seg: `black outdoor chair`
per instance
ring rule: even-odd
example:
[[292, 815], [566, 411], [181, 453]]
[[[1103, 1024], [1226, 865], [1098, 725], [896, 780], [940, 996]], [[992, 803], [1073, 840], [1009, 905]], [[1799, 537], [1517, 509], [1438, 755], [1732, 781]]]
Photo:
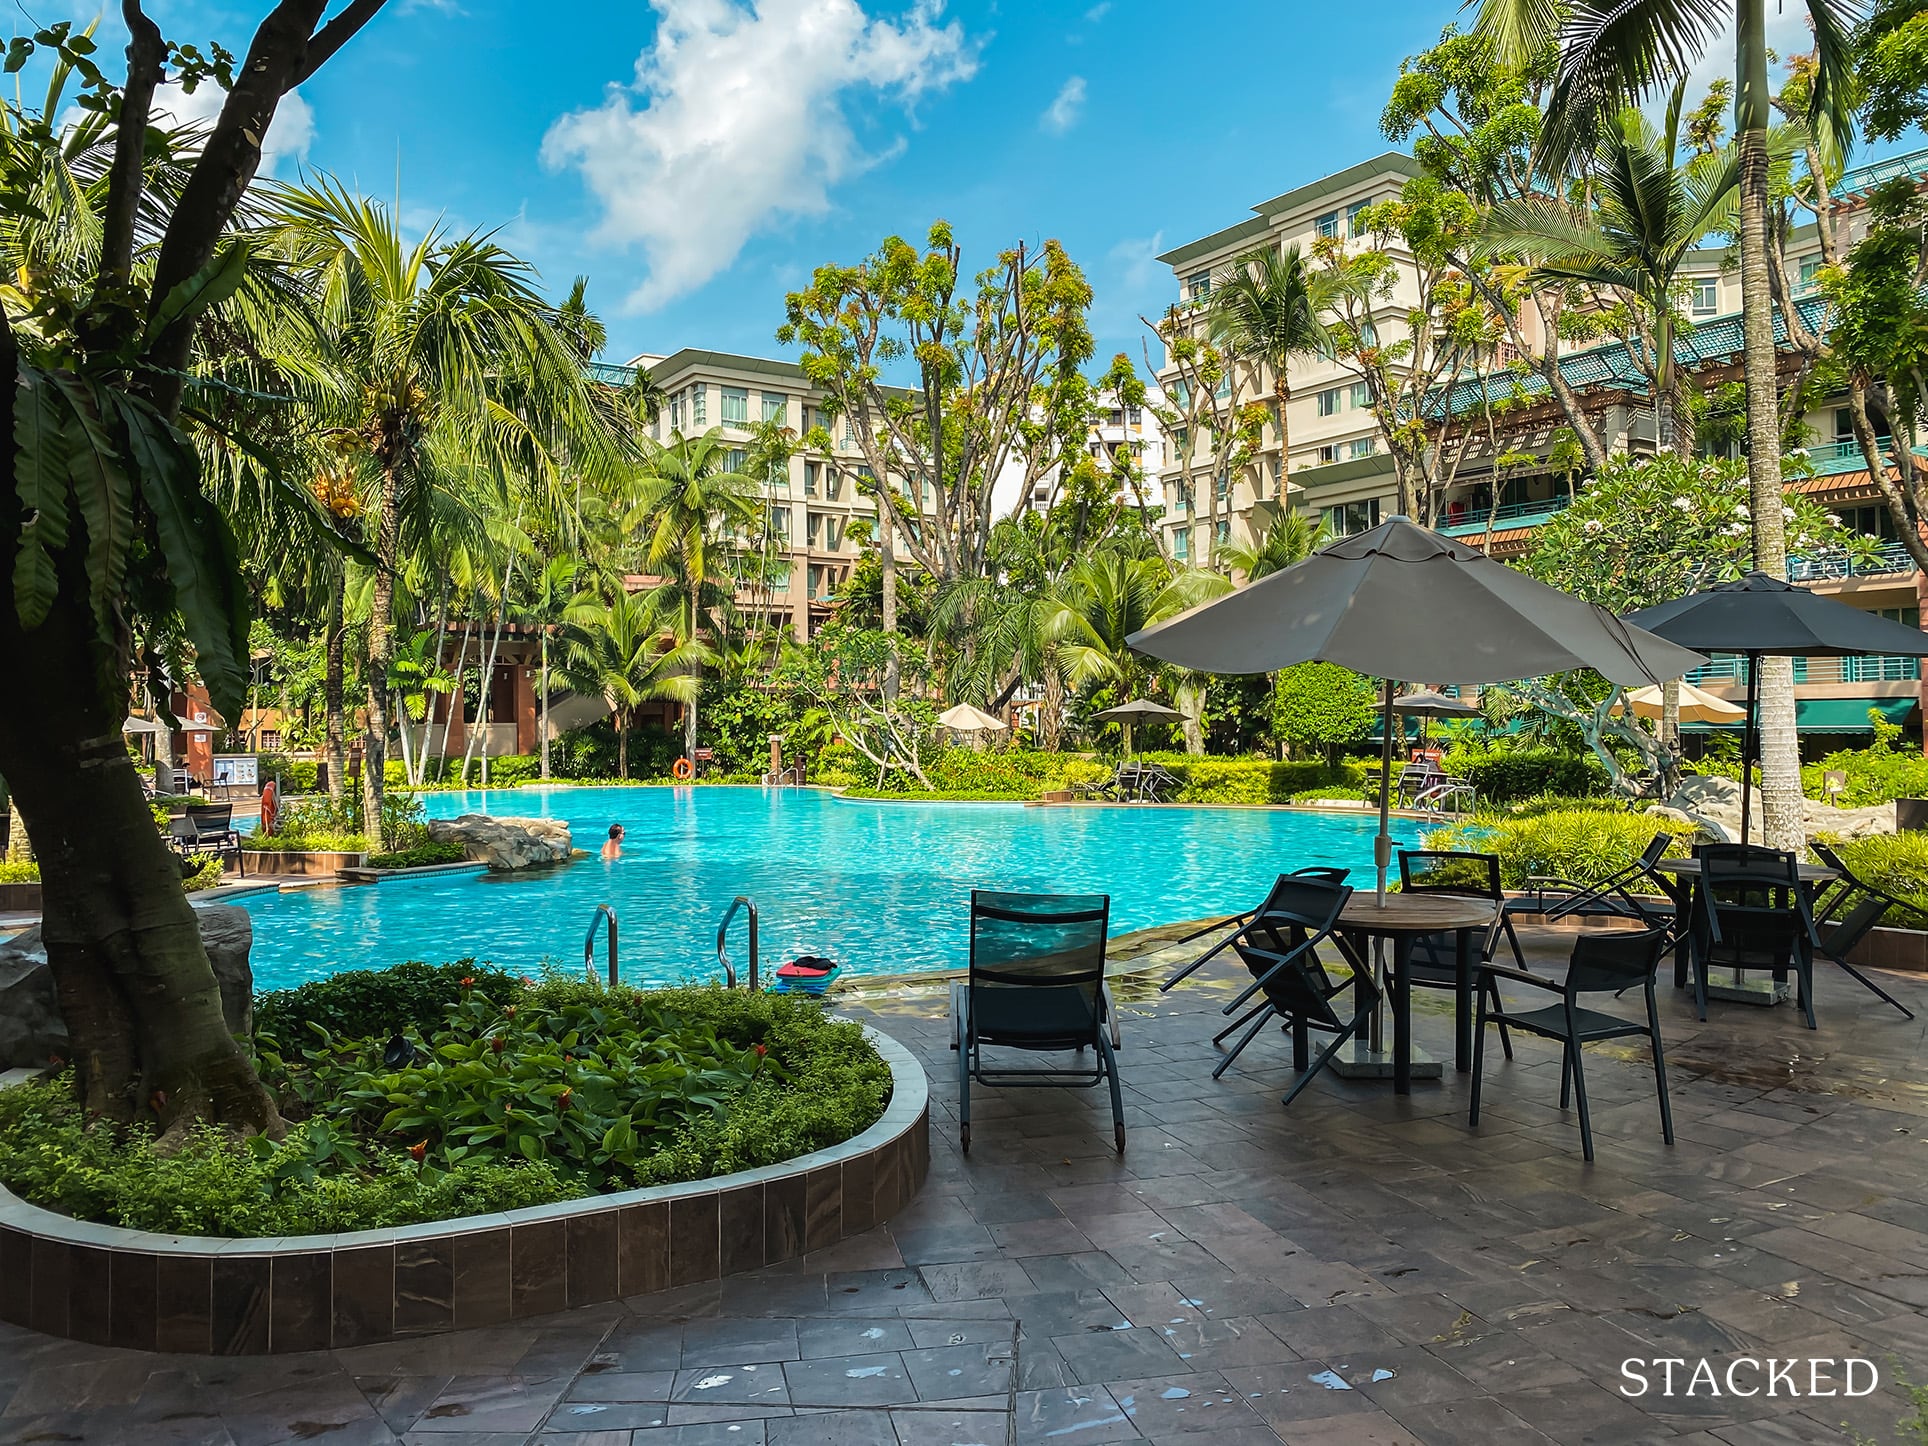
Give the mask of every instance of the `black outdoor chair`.
[[[1542, 916], [1549, 923], [1571, 918], [1624, 918], [1648, 927], [1660, 926], [1671, 931], [1685, 921], [1684, 890], [1655, 867], [1673, 845], [1672, 835], [1658, 833], [1636, 861], [1611, 876], [1591, 885], [1549, 875], [1529, 877], [1523, 897], [1506, 900], [1504, 910], [1508, 915], [1529, 914]], [[1635, 888], [1644, 884], [1652, 892], [1634, 893]]]
[[1342, 883], [1350, 872], [1344, 868], [1315, 866], [1280, 875], [1265, 899], [1257, 908], [1225, 919], [1216, 920], [1175, 942], [1188, 943], [1221, 929], [1228, 931], [1198, 957], [1181, 968], [1159, 986], [1161, 993], [1168, 991], [1232, 944], [1242, 931], [1258, 916], [1282, 908], [1294, 881], [1308, 879], [1322, 880], [1333, 883]]
[[[1262, 1001], [1213, 1038], [1215, 1046], [1240, 1029], [1244, 1031], [1212, 1073], [1218, 1079], [1272, 1019], [1293, 1038], [1293, 1065], [1301, 1074], [1282, 1101], [1288, 1106], [1348, 1040], [1365, 1028], [1379, 999], [1370, 971], [1359, 969], [1351, 976], [1334, 981], [1316, 956], [1315, 946], [1335, 936], [1340, 915], [1353, 892], [1350, 886], [1329, 878], [1287, 876], [1281, 879], [1267, 905], [1227, 941], [1253, 976], [1253, 983], [1222, 1009], [1227, 1016], [1245, 1007], [1255, 994], [1263, 994]], [[1312, 1030], [1333, 1036], [1316, 1057], [1308, 1060]], [[1340, 1015], [1333, 1002], [1350, 991], [1357, 1001], [1350, 1017]]]
[[1808, 1028], [1817, 1028], [1813, 1009], [1812, 960], [1819, 943], [1807, 891], [1800, 878], [1795, 853], [1741, 844], [1708, 844], [1695, 851], [1701, 867], [1689, 928], [1689, 950], [1699, 1019], [1705, 1020], [1710, 969], [1728, 967], [1771, 971], [1777, 982], [1791, 972], [1796, 976], [1799, 1003]]
[[[1570, 1098], [1577, 1104], [1584, 1159], [1595, 1159], [1583, 1067], [1584, 1044], [1644, 1034], [1650, 1041], [1664, 1140], [1671, 1146], [1674, 1140], [1655, 987], [1655, 974], [1668, 942], [1666, 932], [1660, 928], [1582, 933], [1576, 942], [1563, 983], [1525, 972], [1487, 964], [1482, 970], [1468, 1124], [1478, 1126], [1483, 1075], [1485, 1028], [1489, 1020], [1562, 1043], [1564, 1049], [1560, 1107], [1566, 1110]], [[1584, 1007], [1580, 997], [1590, 994], [1620, 994], [1638, 985], [1644, 990], [1646, 1009], [1645, 1022]], [[1525, 1012], [1506, 1014], [1495, 984], [1501, 979], [1561, 995], [1561, 1002]], [[1493, 1003], [1489, 1011], [1489, 984]]]
[[[1815, 903], [1814, 920], [1822, 952], [1853, 978], [1912, 1021], [1914, 1013], [1847, 961], [1847, 956], [1891, 910], [1902, 916], [1909, 912], [1908, 905], [1859, 879], [1833, 849], [1818, 841], [1811, 846], [1818, 859], [1840, 876]], [[1858, 894], [1862, 901], [1849, 909], [1849, 901]]]
[[197, 851], [208, 851], [220, 853], [239, 850], [240, 837], [232, 822], [233, 805], [191, 805], [186, 808], [185, 820], [192, 827], [194, 846]]
[[[1115, 1027], [1104, 983], [1109, 900], [1107, 895], [1050, 895], [972, 891], [970, 975], [952, 989], [953, 1047], [959, 1052], [960, 1138], [966, 1154], [970, 1145], [970, 1092], [972, 1080], [988, 1086], [1083, 1087], [1109, 1083], [1117, 1151], [1125, 1151], [1123, 1110], [1112, 1037]], [[979, 1051], [986, 1046], [1038, 1052], [1094, 1051], [1090, 1068], [1054, 1069], [987, 1068]]]
[[[1491, 964], [1502, 935], [1507, 941], [1519, 970], [1528, 969], [1511, 917], [1505, 912], [1499, 856], [1485, 853], [1439, 850], [1400, 850], [1399, 859], [1402, 892], [1450, 894], [1489, 901], [1495, 906], [1494, 920], [1482, 942], [1479, 964]], [[1411, 985], [1439, 989], [1457, 988], [1456, 941], [1451, 932], [1416, 938], [1407, 968]], [[1497, 989], [1489, 980], [1475, 980], [1477, 989], [1489, 992], [1497, 1005]], [[1507, 1059], [1513, 1058], [1510, 1038], [1502, 1024], [1501, 1037]]]

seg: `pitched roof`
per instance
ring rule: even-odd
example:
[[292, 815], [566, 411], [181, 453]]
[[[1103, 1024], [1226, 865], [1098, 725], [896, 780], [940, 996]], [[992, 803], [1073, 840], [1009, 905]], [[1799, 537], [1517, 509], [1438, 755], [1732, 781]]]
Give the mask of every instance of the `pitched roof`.
[[1235, 243], [1260, 236], [1270, 229], [1273, 218], [1312, 206], [1328, 195], [1339, 195], [1373, 177], [1390, 172], [1411, 178], [1423, 173], [1417, 162], [1404, 152], [1388, 151], [1313, 181], [1253, 206], [1254, 216], [1157, 256], [1159, 263], [1177, 267], [1219, 251]]

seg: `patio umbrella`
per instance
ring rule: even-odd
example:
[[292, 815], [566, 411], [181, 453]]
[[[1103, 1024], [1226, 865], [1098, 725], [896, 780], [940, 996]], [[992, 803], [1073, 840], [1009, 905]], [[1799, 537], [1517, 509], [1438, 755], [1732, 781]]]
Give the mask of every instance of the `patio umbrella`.
[[1395, 696], [1393, 703], [1394, 712], [1409, 716], [1418, 716], [1421, 720], [1421, 747], [1426, 743], [1426, 719], [1481, 716], [1479, 708], [1433, 690], [1423, 688]]
[[968, 704], [958, 704], [942, 713], [937, 720], [940, 725], [957, 732], [1005, 731], [1008, 726], [1005, 722]]
[[1616, 683], [1659, 683], [1700, 665], [1701, 656], [1627, 624], [1605, 609], [1558, 591], [1479, 552], [1396, 517], [1367, 532], [1341, 540], [1311, 557], [1126, 639], [1133, 646], [1155, 657], [1204, 672], [1263, 673], [1303, 661], [1329, 661], [1384, 679], [1382, 762], [1389, 786], [1382, 786], [1375, 857], [1381, 901], [1391, 860], [1390, 783], [1395, 681], [1432, 678], [1464, 683], [1502, 682], [1589, 667]]
[[[1730, 724], [1742, 721], [1747, 716], [1744, 708], [1700, 689], [1682, 679], [1679, 685], [1679, 718], [1684, 722]], [[1662, 718], [1664, 710], [1664, 688], [1647, 687], [1628, 693], [1626, 701], [1635, 716], [1652, 719]]]
[[124, 721], [122, 730], [123, 734], [146, 734], [165, 735], [170, 731], [165, 725], [155, 720], [129, 715]]
[[1118, 721], [1127, 731], [1127, 748], [1134, 736], [1131, 732], [1132, 725], [1140, 721], [1180, 721], [1186, 716], [1177, 710], [1149, 699], [1138, 699], [1092, 714], [1094, 718], [1106, 721]]
[[1687, 647], [1744, 655], [1747, 659], [1748, 692], [1743, 736], [1742, 843], [1747, 841], [1750, 824], [1750, 790], [1746, 781], [1758, 752], [1758, 662], [1763, 656], [1928, 655], [1928, 634], [1755, 571], [1740, 579], [1629, 614], [1627, 622]]

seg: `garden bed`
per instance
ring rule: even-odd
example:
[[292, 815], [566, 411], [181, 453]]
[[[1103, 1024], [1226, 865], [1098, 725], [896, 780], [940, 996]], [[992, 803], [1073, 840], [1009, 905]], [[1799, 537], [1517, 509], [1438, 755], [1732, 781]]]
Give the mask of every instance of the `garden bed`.
[[[869, 1229], [913, 1196], [928, 1167], [926, 1081], [908, 1052], [874, 1031], [824, 1018], [815, 1003], [711, 989], [609, 993], [555, 981], [531, 988], [480, 968], [437, 1032], [426, 1034], [411, 1019], [441, 996], [450, 968], [415, 965], [260, 998], [256, 1032], [263, 1073], [294, 1123], [280, 1146], [203, 1131], [170, 1159], [82, 1118], [56, 1082], [0, 1092], [0, 1209], [0, 1319], [71, 1338], [146, 1349], [240, 1353], [320, 1349], [497, 1322], [709, 1279], [791, 1258]], [[339, 1030], [379, 1019], [400, 1034], [349, 1042]], [[300, 1054], [275, 1036], [299, 1032], [315, 1042]]]
[[240, 853], [239, 869], [245, 875], [278, 876], [330, 876], [340, 874], [344, 869], [361, 867], [367, 856], [365, 851], [281, 850], [243, 849]]

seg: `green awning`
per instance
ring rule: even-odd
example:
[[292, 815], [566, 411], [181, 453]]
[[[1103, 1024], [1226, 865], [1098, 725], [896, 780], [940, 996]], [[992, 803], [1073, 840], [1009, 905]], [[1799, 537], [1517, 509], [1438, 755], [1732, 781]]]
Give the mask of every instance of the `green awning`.
[[[1906, 722], [1917, 706], [1917, 699], [1910, 697], [1797, 698], [1797, 731], [1805, 733], [1864, 734], [1873, 732], [1868, 715], [1873, 708], [1886, 722], [1899, 725]], [[1681, 726], [1683, 732], [1713, 732], [1740, 733], [1741, 724], [1711, 724], [1684, 722]]]

